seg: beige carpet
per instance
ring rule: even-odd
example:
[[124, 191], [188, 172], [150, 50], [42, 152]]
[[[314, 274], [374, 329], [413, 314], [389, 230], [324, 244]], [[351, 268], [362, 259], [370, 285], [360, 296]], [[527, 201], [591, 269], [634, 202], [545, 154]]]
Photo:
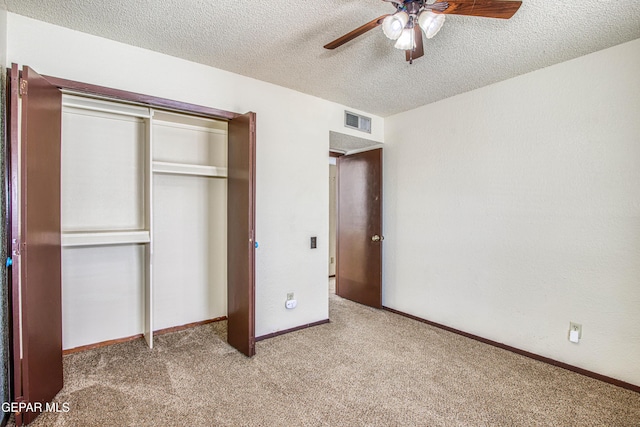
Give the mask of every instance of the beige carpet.
[[388, 312], [365, 307], [332, 295], [330, 299], [330, 323], [257, 343], [257, 355], [249, 360], [225, 344], [225, 322], [212, 324], [157, 337], [155, 350], [148, 350], [142, 340], [65, 356], [65, 386], [55, 400], [71, 405], [68, 413], [44, 413], [31, 425], [38, 426], [446, 426], [640, 426], [640, 394], [604, 383], [425, 325]]

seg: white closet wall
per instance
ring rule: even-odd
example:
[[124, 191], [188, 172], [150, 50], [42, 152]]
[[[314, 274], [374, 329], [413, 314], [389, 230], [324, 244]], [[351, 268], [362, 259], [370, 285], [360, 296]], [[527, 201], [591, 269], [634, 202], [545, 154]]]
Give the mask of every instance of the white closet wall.
[[153, 123], [153, 230], [154, 260], [153, 264], [154, 290], [154, 328], [161, 329], [226, 316], [227, 312], [227, 285], [226, 228], [227, 184], [226, 179], [227, 153], [227, 123], [168, 113], [156, 112]]
[[63, 349], [71, 348], [135, 335], [143, 333], [144, 317], [144, 288], [141, 283], [144, 279], [144, 249], [142, 245], [125, 245], [93, 246], [64, 248], [62, 256], [63, 264], [62, 286], [63, 298], [62, 310], [63, 316]]
[[66, 107], [63, 113], [63, 137], [62, 178], [64, 191], [62, 209], [62, 227], [65, 232], [82, 231], [133, 230], [144, 229], [144, 171], [141, 167], [144, 160], [145, 124], [142, 118], [116, 114]]

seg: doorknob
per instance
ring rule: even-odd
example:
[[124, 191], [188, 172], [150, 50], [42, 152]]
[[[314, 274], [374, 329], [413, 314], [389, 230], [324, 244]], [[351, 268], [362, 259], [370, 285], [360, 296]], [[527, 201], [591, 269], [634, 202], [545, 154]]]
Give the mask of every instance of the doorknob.
[[372, 236], [371, 239], [374, 242], [380, 241], [384, 240], [384, 237], [376, 234], [377, 235]]

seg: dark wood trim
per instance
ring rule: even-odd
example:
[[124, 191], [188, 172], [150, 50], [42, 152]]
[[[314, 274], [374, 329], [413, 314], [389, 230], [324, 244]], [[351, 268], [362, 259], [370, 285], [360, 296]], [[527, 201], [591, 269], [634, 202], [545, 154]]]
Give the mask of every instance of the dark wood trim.
[[[112, 340], [96, 343], [65, 350], [63, 352], [64, 355], [75, 353], [120, 343], [132, 341], [138, 339], [143, 338], [143, 334], [138, 334], [133, 336]], [[160, 335], [168, 333], [175, 332], [206, 324], [227, 320], [226, 316], [216, 318], [163, 329], [154, 331], [154, 335]], [[330, 323], [329, 319], [323, 320], [268, 334], [255, 338], [256, 342], [304, 329], [315, 326]]]
[[187, 103], [153, 96], [106, 87], [49, 76], [43, 76], [52, 84], [63, 90], [67, 90], [116, 99], [131, 102], [138, 103], [178, 112], [185, 112], [194, 115], [230, 120], [238, 116], [238, 113], [231, 112], [194, 104]]
[[66, 355], [85, 351], [108, 346], [132, 341], [143, 338], [143, 334], [138, 334], [136, 335], [122, 338], [100, 342], [68, 349], [63, 350], [63, 356]]
[[[144, 334], [137, 334], [132, 336], [85, 345], [69, 349], [63, 350], [63, 355], [71, 354], [108, 346], [132, 341], [144, 338]], [[154, 335], [160, 335], [180, 331], [210, 323], [227, 320], [227, 316], [224, 316], [186, 324], [162, 329], [154, 331]]]
[[336, 158], [345, 155], [345, 153], [342, 153], [333, 151], [329, 151], [329, 156], [332, 157]]
[[[22, 361], [20, 351], [20, 266], [21, 258], [15, 254], [19, 252], [21, 244], [18, 207], [20, 198], [19, 194], [20, 188], [18, 184], [20, 180], [19, 167], [19, 134], [18, 117], [20, 113], [18, 103], [19, 96], [20, 74], [18, 65], [14, 63], [8, 71], [7, 82], [8, 86], [7, 93], [8, 101], [6, 129], [8, 133], [6, 142], [10, 151], [10, 157], [6, 159], [10, 171], [9, 190], [8, 198], [9, 208], [10, 227], [7, 231], [7, 236], [9, 240], [9, 251], [13, 261], [10, 274], [7, 274], [10, 285], [10, 343], [10, 399], [14, 402], [23, 397], [22, 376]], [[23, 425], [22, 414], [16, 414], [15, 425]]]
[[329, 319], [319, 321], [302, 325], [292, 328], [271, 333], [254, 338], [256, 342], [282, 335], [293, 332], [319, 325], [330, 323]]
[[191, 328], [203, 325], [217, 322], [227, 320], [227, 316], [223, 316], [215, 318], [186, 324], [183, 325], [166, 328], [154, 331], [154, 335], [161, 335], [174, 332], [180, 331]]
[[640, 386], [636, 385], [613, 378], [571, 365], [543, 356], [520, 349], [456, 329], [403, 312], [383, 306], [384, 310], [439, 328], [486, 344], [512, 352], [535, 360], [555, 366], [595, 379], [623, 388], [640, 393]]

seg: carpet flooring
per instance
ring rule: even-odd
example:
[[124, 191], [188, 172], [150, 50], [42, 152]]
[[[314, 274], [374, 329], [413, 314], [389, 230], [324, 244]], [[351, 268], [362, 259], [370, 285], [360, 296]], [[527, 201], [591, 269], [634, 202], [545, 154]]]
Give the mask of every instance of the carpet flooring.
[[31, 426], [541, 426], [640, 426], [640, 394], [589, 378], [441, 330], [391, 313], [367, 307], [330, 295], [330, 323], [262, 341], [256, 344], [257, 355], [249, 360], [225, 343], [225, 321], [156, 337], [154, 350], [149, 350], [141, 340], [64, 356], [65, 388], [56, 396], [56, 402], [69, 404], [69, 413], [43, 413]]

